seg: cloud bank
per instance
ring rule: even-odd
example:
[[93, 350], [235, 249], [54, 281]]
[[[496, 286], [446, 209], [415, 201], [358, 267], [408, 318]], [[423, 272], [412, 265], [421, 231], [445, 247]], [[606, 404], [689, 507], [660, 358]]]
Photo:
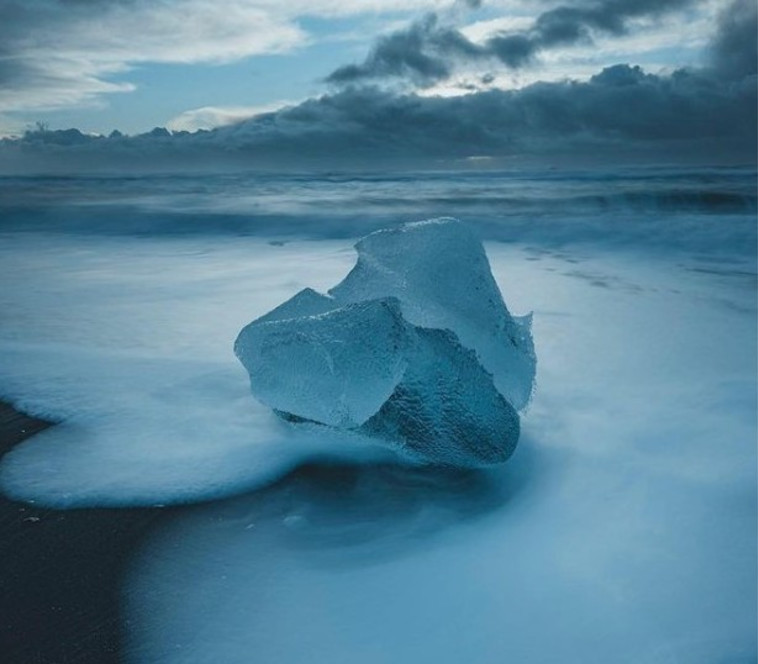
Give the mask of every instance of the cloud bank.
[[[626, 63], [607, 67], [586, 81], [543, 82], [512, 90], [492, 89], [455, 97], [423, 96], [413, 93], [398, 93], [386, 87], [347, 85], [318, 98], [211, 131], [171, 133], [161, 129], [139, 136], [88, 137], [74, 130], [29, 133], [21, 140], [0, 143], [0, 169], [5, 172], [110, 168], [135, 170], [210, 168], [308, 169], [454, 166], [487, 157], [495, 166], [538, 159], [541, 163], [639, 162], [754, 163], [756, 136], [756, 8], [752, 0], [738, 0], [721, 15], [709, 52], [711, 61], [701, 69], [679, 69], [670, 74], [654, 74]], [[435, 71], [433, 63], [416, 62], [410, 78]], [[622, 25], [609, 20], [609, 27]]]

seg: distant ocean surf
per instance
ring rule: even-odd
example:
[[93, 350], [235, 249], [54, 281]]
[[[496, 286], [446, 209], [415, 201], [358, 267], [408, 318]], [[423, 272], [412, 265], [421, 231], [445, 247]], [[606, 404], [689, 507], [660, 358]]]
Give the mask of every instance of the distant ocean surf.
[[672, 168], [655, 167], [604, 171], [473, 171], [384, 174], [353, 174], [293, 175], [250, 173], [234, 174], [86, 177], [0, 177], [0, 231], [33, 230], [95, 234], [239, 234], [269, 237], [322, 239], [357, 237], [394, 223], [444, 216], [458, 217], [477, 227], [483, 238], [554, 245], [586, 242], [700, 250], [747, 251], [755, 242], [756, 167]]

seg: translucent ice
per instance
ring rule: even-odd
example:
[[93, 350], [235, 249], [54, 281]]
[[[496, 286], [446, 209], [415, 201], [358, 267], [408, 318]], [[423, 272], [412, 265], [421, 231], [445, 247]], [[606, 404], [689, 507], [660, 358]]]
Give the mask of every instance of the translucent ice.
[[399, 442], [423, 458], [437, 463], [460, 466], [474, 466], [505, 461], [514, 451], [519, 435], [519, 416], [494, 387], [491, 376], [482, 368], [473, 352], [462, 347], [450, 331], [415, 328], [417, 338], [405, 375], [393, 393], [377, 413], [361, 428], [361, 432]]
[[426, 461], [464, 466], [501, 462], [513, 452], [519, 435], [518, 409], [527, 403], [532, 390], [535, 363], [528, 321], [520, 322], [510, 316], [494, 281], [482, 245], [463, 224], [449, 218], [407, 225], [367, 236], [357, 244], [359, 260], [349, 275], [326, 296], [308, 288], [241, 330], [234, 349], [250, 376], [251, 389], [255, 397], [292, 422], [306, 421], [351, 430], [394, 443]]
[[531, 395], [535, 375], [536, 363], [530, 329], [531, 317], [513, 318], [508, 311], [493, 276], [482, 244], [469, 228], [455, 219], [443, 218], [409, 224], [373, 233], [357, 242], [358, 259], [356, 265], [342, 282], [329, 291], [332, 296], [343, 303], [390, 296], [398, 298], [404, 318], [416, 326], [452, 330], [464, 346], [475, 351], [484, 368], [493, 374], [496, 387], [517, 410], [525, 407]]
[[[407, 368], [406, 347], [409, 343], [409, 325], [403, 320], [396, 299], [385, 299], [357, 303], [329, 311], [315, 315], [308, 314], [318, 310], [319, 296], [325, 309], [330, 299], [311, 291], [303, 291], [269, 314], [245, 327], [237, 338], [234, 350], [250, 375], [252, 393], [263, 403], [277, 410], [321, 423], [341, 427], [356, 427], [373, 415], [391, 395]], [[294, 317], [298, 311], [305, 312], [300, 317]]]

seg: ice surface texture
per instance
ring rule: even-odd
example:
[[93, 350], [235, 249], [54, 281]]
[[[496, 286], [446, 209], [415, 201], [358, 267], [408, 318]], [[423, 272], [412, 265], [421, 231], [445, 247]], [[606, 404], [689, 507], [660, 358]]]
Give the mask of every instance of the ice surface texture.
[[531, 334], [531, 317], [516, 319], [510, 315], [491, 272], [489, 263], [481, 242], [467, 226], [454, 219], [442, 218], [375, 232], [357, 242], [358, 262], [342, 282], [329, 291], [341, 304], [389, 296], [398, 297], [403, 315], [411, 324], [421, 327], [452, 330], [464, 346], [475, 351], [483, 367], [493, 375], [496, 387], [516, 409], [521, 410], [528, 402], [532, 392], [536, 365]]
[[436, 219], [373, 233], [356, 244], [359, 258], [351, 273], [325, 296], [308, 288], [241, 330], [234, 349], [250, 376], [252, 393], [291, 422], [306, 421], [358, 432], [389, 441], [426, 461], [461, 466], [473, 466], [504, 461], [514, 451], [520, 430], [517, 409], [525, 407], [531, 395], [536, 368], [529, 319], [514, 319], [509, 313], [491, 273], [482, 244], [466, 226], [454, 219]]
[[[323, 297], [331, 310], [317, 315], [304, 314], [296, 317], [279, 319], [265, 317], [244, 328], [236, 343], [236, 353], [249, 372], [253, 392], [260, 401], [273, 408], [306, 419], [338, 427], [357, 427], [371, 417], [392, 394], [407, 369], [412, 332], [402, 316], [395, 300], [385, 299], [357, 303], [338, 308], [330, 298]], [[303, 291], [279, 308], [286, 312], [296, 308], [298, 304], [318, 295]]]

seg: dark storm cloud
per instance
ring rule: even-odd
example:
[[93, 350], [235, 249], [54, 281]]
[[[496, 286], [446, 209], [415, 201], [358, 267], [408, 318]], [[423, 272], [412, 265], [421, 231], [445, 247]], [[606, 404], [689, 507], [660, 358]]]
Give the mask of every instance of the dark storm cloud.
[[455, 63], [476, 60], [494, 59], [511, 68], [523, 67], [532, 61], [540, 51], [590, 41], [593, 32], [621, 35], [627, 31], [627, 20], [644, 16], [656, 16], [691, 4], [695, 0], [607, 0], [598, 2], [559, 6], [540, 14], [529, 30], [519, 33], [503, 33], [495, 35], [482, 44], [473, 43], [457, 29], [441, 24], [435, 14], [430, 14], [406, 28], [380, 38], [363, 63], [340, 67], [326, 78], [329, 83], [348, 84], [391, 77], [409, 79], [417, 85], [431, 85], [450, 76]]
[[756, 33], [758, 33], [758, 7], [755, 0], [737, 0], [722, 12], [720, 19], [717, 33], [711, 48], [711, 54], [713, 65], [720, 75], [735, 79], [756, 74], [758, 55], [756, 47]]
[[57, 158], [69, 169], [80, 160], [86, 168], [93, 164], [144, 167], [233, 164], [265, 168], [322, 168], [450, 165], [472, 156], [487, 156], [496, 159], [523, 158], [576, 163], [642, 161], [653, 163], [676, 161], [699, 162], [749, 162], [755, 160], [756, 120], [756, 77], [748, 77], [739, 82], [722, 80], [706, 71], [678, 71], [670, 76], [657, 76], [627, 65], [617, 65], [604, 70], [586, 82], [538, 83], [519, 90], [492, 90], [451, 98], [399, 95], [373, 87], [353, 87], [236, 125], [210, 132], [169, 136], [164, 133], [130, 138], [91, 138], [58, 131], [31, 135], [22, 141], [5, 144], [7, 154], [38, 155], [47, 168]]
[[328, 136], [332, 144], [362, 149], [373, 148], [407, 154], [465, 157], [474, 154], [502, 155], [560, 149], [639, 145], [664, 154], [673, 145], [682, 142], [720, 142], [736, 144], [755, 136], [755, 81], [745, 80], [742, 85], [723, 84], [705, 72], [678, 71], [668, 78], [645, 73], [638, 67], [618, 65], [605, 69], [587, 82], [538, 83], [519, 90], [495, 90], [451, 98], [398, 95], [376, 89], [351, 88], [276, 114], [265, 120], [277, 133], [277, 143], [284, 143], [296, 136], [301, 146]]
[[429, 14], [420, 20], [415, 22], [409, 27], [381, 38], [363, 63], [358, 65], [353, 64], [340, 67], [327, 77], [327, 81], [333, 83], [352, 83], [360, 80], [393, 77], [407, 78], [420, 85], [447, 78], [451, 72], [451, 61], [457, 59], [468, 59], [481, 57], [482, 49], [470, 41], [457, 30], [440, 25], [436, 14]]

